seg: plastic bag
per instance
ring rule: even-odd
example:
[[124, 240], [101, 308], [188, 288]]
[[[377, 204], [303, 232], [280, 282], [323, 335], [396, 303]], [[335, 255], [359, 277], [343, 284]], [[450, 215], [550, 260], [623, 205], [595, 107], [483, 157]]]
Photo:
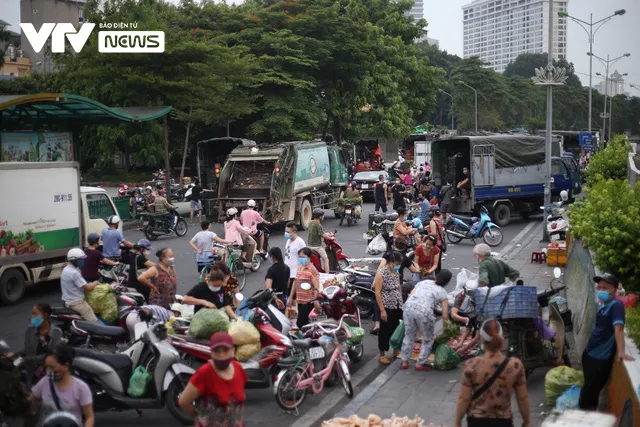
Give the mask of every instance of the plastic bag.
[[366, 331], [362, 328], [358, 327], [354, 327], [348, 326], [351, 337], [347, 340], [349, 345], [358, 344], [363, 341], [363, 339], [365, 332]]
[[468, 282], [473, 280], [478, 281], [479, 275], [468, 270], [463, 267], [456, 277], [456, 286], [455, 291], [462, 290]]
[[142, 397], [145, 393], [148, 385], [152, 379], [152, 375], [142, 366], [138, 366], [135, 370], [130, 380], [128, 389], [127, 394], [131, 397]]
[[241, 346], [246, 344], [259, 343], [260, 341], [260, 334], [254, 325], [249, 322], [242, 320], [238, 320], [230, 323], [229, 329], [229, 333], [233, 339], [234, 345]]
[[96, 314], [100, 316], [102, 320], [110, 323], [118, 319], [118, 308], [116, 296], [108, 284], [102, 284], [97, 286], [91, 291], [87, 293], [87, 302]]
[[236, 358], [239, 362], [246, 362], [259, 352], [261, 348], [261, 344], [259, 343], [246, 344], [238, 347], [235, 354]]
[[581, 386], [573, 385], [568, 389], [557, 399], [556, 404], [556, 409], [564, 410], [573, 409], [577, 409], [578, 407], [581, 389]]
[[559, 366], [548, 371], [545, 377], [545, 395], [547, 405], [554, 406], [558, 397], [573, 385], [583, 386], [584, 382], [584, 377], [582, 372], [566, 366]]
[[366, 253], [370, 255], [378, 255], [384, 253], [387, 249], [387, 243], [382, 235], [378, 233], [369, 244], [367, 248]]
[[401, 348], [402, 347], [402, 343], [404, 339], [405, 333], [405, 326], [403, 321], [401, 320], [399, 325], [396, 329], [392, 335], [390, 339], [390, 347], [397, 350]]
[[226, 314], [222, 310], [216, 309], [206, 309], [206, 308], [198, 311], [193, 317], [189, 330], [189, 334], [195, 338], [206, 339], [210, 338], [215, 332], [227, 332], [229, 328], [229, 320]]
[[435, 369], [443, 371], [455, 369], [461, 361], [459, 355], [447, 344], [441, 344], [436, 348], [435, 355], [434, 365]]

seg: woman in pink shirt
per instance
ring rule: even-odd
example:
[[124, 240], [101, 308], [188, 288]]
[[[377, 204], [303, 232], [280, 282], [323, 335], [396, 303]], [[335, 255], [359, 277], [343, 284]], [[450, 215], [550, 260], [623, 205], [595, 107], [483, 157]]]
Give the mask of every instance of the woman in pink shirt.
[[227, 210], [227, 217], [224, 223], [225, 239], [226, 241], [231, 242], [241, 247], [242, 252], [241, 256], [242, 262], [250, 262], [246, 259], [247, 249], [252, 241], [255, 246], [255, 242], [250, 238], [250, 229], [242, 226], [237, 217], [238, 212], [236, 208], [231, 208]]
[[264, 254], [264, 236], [262, 232], [256, 228], [259, 223], [264, 223], [268, 225], [271, 224], [263, 218], [258, 211], [255, 210], [256, 206], [256, 202], [253, 200], [249, 200], [247, 203], [247, 209], [243, 210], [240, 216], [240, 221], [243, 227], [247, 227], [251, 229], [251, 236], [255, 239], [259, 239], [259, 251]]

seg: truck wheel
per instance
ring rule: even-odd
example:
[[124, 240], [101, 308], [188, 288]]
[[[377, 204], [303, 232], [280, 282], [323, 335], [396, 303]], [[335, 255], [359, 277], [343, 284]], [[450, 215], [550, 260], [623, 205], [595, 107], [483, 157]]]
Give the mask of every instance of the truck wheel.
[[500, 204], [495, 207], [493, 214], [493, 220], [498, 226], [503, 227], [509, 224], [510, 220], [511, 212], [509, 206], [505, 204]]
[[302, 230], [307, 230], [311, 222], [312, 218], [312, 207], [311, 203], [308, 199], [304, 199], [301, 206], [300, 217], [300, 225]]
[[0, 280], [0, 300], [6, 304], [15, 304], [21, 299], [24, 294], [26, 287], [26, 281], [22, 272], [16, 269], [12, 269], [5, 271]]

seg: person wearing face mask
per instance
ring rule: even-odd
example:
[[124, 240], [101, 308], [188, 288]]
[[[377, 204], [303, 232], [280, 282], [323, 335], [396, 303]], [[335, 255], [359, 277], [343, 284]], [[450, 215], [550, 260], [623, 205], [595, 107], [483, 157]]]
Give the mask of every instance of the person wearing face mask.
[[86, 300], [85, 293], [94, 289], [100, 283], [96, 281], [89, 283], [83, 278], [81, 271], [85, 264], [86, 255], [82, 249], [78, 248], [74, 248], [69, 251], [67, 255], [67, 263], [60, 277], [62, 296], [65, 306], [77, 312], [87, 321], [94, 322], [98, 321], [92, 309]]
[[481, 342], [484, 352], [482, 356], [474, 357], [466, 362], [463, 371], [454, 427], [461, 427], [462, 419], [467, 416], [468, 427], [513, 427], [513, 413], [511, 407], [511, 397], [514, 390], [517, 402], [522, 418], [522, 427], [530, 427], [530, 410], [524, 365], [518, 358], [505, 356], [502, 352], [504, 341], [502, 328], [499, 322], [493, 318], [485, 321], [480, 329]]
[[175, 299], [177, 283], [177, 277], [175, 269], [175, 260], [173, 252], [170, 248], [163, 248], [156, 252], [159, 262], [147, 270], [136, 279], [144, 286], [151, 288], [150, 296], [147, 302], [151, 305], [157, 305], [168, 309]]
[[247, 374], [239, 363], [234, 359], [235, 349], [232, 337], [226, 332], [217, 332], [210, 338], [211, 357], [210, 361], [201, 366], [191, 378], [180, 398], [178, 403], [183, 410], [194, 418], [194, 427], [206, 427], [213, 426], [236, 427], [244, 426], [243, 409], [246, 397], [245, 392], [245, 386], [248, 380]]
[[[316, 299], [319, 287], [319, 273], [311, 263], [310, 258], [312, 254], [311, 249], [304, 247], [298, 251], [298, 267], [288, 303], [290, 307], [297, 303], [298, 316], [297, 317], [297, 325], [300, 330], [301, 328], [309, 323], [309, 316], [315, 305], [319, 314], [320, 310], [319, 304]], [[303, 289], [302, 284], [307, 284], [311, 285], [311, 289]]]
[[482, 243], [475, 246], [473, 250], [473, 254], [479, 265], [479, 277], [478, 281], [480, 286], [484, 286], [493, 287], [503, 285], [508, 277], [511, 281], [516, 281], [520, 275], [519, 271], [512, 268], [505, 262], [496, 258], [491, 256], [491, 248], [486, 244]]
[[289, 289], [286, 291], [290, 295], [299, 265], [298, 258], [298, 253], [301, 249], [306, 247], [305, 241], [297, 235], [297, 225], [293, 222], [286, 223], [284, 235], [286, 241], [284, 254], [285, 264], [289, 267], [290, 273]]
[[90, 281], [99, 280], [100, 276], [99, 270], [102, 264], [113, 266], [118, 265], [121, 263], [109, 259], [105, 257], [102, 251], [98, 250], [98, 248], [100, 241], [100, 235], [96, 233], [90, 233], [87, 238], [88, 247], [84, 249], [85, 255], [87, 256], [84, 267], [81, 272], [86, 281]]
[[233, 302], [232, 297], [225, 290], [225, 285], [230, 275], [230, 270], [225, 264], [218, 262], [212, 266], [210, 273], [205, 279], [205, 282], [199, 283], [189, 291], [183, 299], [182, 304], [194, 305], [194, 312], [198, 312], [201, 308], [211, 308], [224, 309], [230, 319], [237, 319], [233, 309]]
[[415, 228], [412, 228], [406, 224], [407, 218], [407, 213], [405, 207], [400, 207], [396, 209], [398, 217], [395, 221], [394, 226], [393, 237], [394, 239], [401, 238], [408, 240], [410, 236], [416, 234], [419, 230]]
[[596, 298], [600, 301], [595, 321], [595, 326], [582, 356], [582, 364], [584, 375], [584, 384], [581, 390], [579, 402], [579, 408], [583, 410], [597, 410], [600, 392], [607, 382], [616, 358], [621, 362], [634, 360], [634, 358], [626, 354], [624, 336], [625, 315], [624, 304], [615, 298], [619, 283], [618, 279], [611, 274], [606, 273], [593, 278], [596, 285]]
[[436, 244], [437, 240], [435, 236], [430, 234], [425, 237], [420, 245], [415, 249], [415, 261], [418, 265], [420, 269], [420, 273], [414, 273], [414, 281], [417, 282], [427, 279], [434, 280], [436, 275], [440, 270], [440, 263], [441, 251]]
[[[401, 286], [402, 280], [400, 276], [403, 258], [401, 254], [397, 252], [392, 252], [389, 257], [387, 264], [378, 270], [374, 279], [374, 288], [376, 299], [380, 312], [380, 318], [381, 322], [378, 334], [378, 346], [380, 354], [379, 363], [384, 365], [388, 365], [392, 362], [386, 355], [390, 347], [389, 342], [392, 335], [402, 318], [402, 307], [403, 303]], [[398, 351], [394, 350], [393, 358], [397, 357]]]
[[153, 249], [150, 241], [146, 239], [140, 239], [135, 246], [136, 251], [128, 260], [130, 268], [129, 269], [129, 279], [128, 286], [133, 288], [143, 295], [146, 301], [148, 301], [150, 296], [151, 288], [139, 282], [138, 277], [142, 275], [148, 269], [154, 266], [154, 263], [148, 260], [148, 257]]
[[49, 304], [43, 303], [39, 303], [33, 306], [30, 324], [26, 331], [24, 348], [23, 352], [18, 355], [24, 359], [26, 374], [26, 378], [29, 385], [34, 384], [43, 377], [45, 373], [42, 367], [44, 362], [45, 354], [58, 345], [63, 342], [63, 331], [51, 323], [50, 318], [52, 310]]
[[65, 345], [58, 345], [53, 351], [49, 351], [45, 357], [45, 365], [48, 375], [42, 378], [32, 389], [32, 401], [42, 402], [43, 406], [51, 410], [68, 412], [76, 419], [79, 424], [85, 427], [94, 427], [95, 421], [91, 390], [85, 382], [71, 375], [71, 367], [74, 354], [73, 348]]
[[406, 191], [404, 186], [400, 177], [397, 177], [395, 183], [391, 188], [391, 192], [393, 196], [393, 209], [397, 211], [400, 208], [406, 209], [405, 200], [404, 201]]
[[470, 182], [469, 168], [464, 166], [463, 171], [463, 179], [457, 183], [456, 187], [457, 191], [457, 195], [451, 199], [453, 199], [461, 195], [463, 200], [467, 200], [471, 191]]
[[287, 295], [290, 275], [289, 267], [284, 262], [283, 255], [281, 249], [277, 247], [269, 249], [269, 258], [272, 264], [267, 271], [265, 278], [265, 287], [268, 289], [272, 289], [274, 302], [280, 310], [284, 310], [287, 299]]

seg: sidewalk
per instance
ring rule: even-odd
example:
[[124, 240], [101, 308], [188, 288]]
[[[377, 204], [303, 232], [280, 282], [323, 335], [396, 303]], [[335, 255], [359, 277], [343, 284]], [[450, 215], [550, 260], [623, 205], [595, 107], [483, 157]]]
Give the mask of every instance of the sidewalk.
[[[436, 425], [453, 426], [455, 419], [456, 407], [461, 386], [462, 364], [455, 370], [443, 372], [438, 371], [422, 372], [415, 372], [411, 363], [409, 370], [399, 371], [400, 361], [396, 361], [372, 382], [335, 416], [345, 418], [355, 414], [363, 418], [373, 413], [386, 419], [392, 415], [413, 417], [417, 415], [423, 419], [426, 424], [432, 423]], [[545, 264], [530, 264], [531, 253], [547, 245], [538, 242], [542, 239], [542, 225], [537, 224], [523, 238], [521, 242], [512, 246], [502, 258], [519, 271], [526, 284], [535, 286], [545, 290], [549, 285], [552, 275], [552, 269]], [[539, 427], [551, 408], [544, 405], [544, 376], [548, 370], [540, 368], [534, 371], [528, 378], [528, 388], [531, 413], [531, 427]], [[514, 396], [512, 403], [512, 409], [514, 413], [514, 426], [521, 426], [522, 422]]]

